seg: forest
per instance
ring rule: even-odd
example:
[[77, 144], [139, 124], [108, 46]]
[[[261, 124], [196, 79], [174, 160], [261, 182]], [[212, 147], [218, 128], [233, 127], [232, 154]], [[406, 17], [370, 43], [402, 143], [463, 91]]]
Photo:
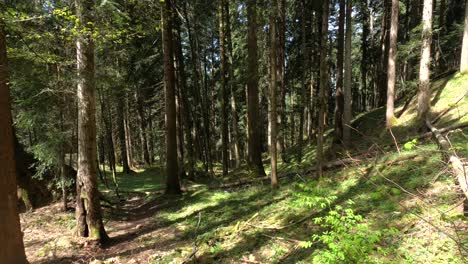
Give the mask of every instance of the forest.
[[90, 263], [95, 264], [174, 263], [468, 263], [468, 0], [69, 0], [0, 0], [0, 264]]

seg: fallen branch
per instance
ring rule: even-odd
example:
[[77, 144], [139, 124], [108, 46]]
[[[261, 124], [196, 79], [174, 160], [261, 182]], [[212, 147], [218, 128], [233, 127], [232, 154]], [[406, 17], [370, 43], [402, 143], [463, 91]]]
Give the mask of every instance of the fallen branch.
[[198, 251], [198, 231], [201, 221], [201, 212], [199, 212], [198, 215], [198, 221], [196, 229], [196, 233], [195, 237], [194, 246], [192, 252], [182, 263], [187, 263], [195, 256]]
[[459, 185], [465, 196], [464, 211], [464, 215], [467, 216], [468, 214], [468, 186], [465, 168], [462, 162], [454, 150], [452, 150], [451, 146], [448, 140], [442, 135], [442, 131], [433, 126], [429, 120], [426, 120], [426, 125], [431, 131], [434, 135], [439, 145], [444, 152], [446, 160], [450, 161], [451, 167], [451, 171], [455, 176], [457, 180]]

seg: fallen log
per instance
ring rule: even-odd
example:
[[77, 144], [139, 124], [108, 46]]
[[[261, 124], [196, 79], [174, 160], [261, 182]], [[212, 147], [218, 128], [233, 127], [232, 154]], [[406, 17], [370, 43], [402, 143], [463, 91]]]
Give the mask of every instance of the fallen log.
[[468, 214], [468, 182], [466, 173], [465, 168], [462, 162], [455, 152], [451, 147], [449, 142], [442, 134], [443, 132], [432, 125], [431, 121], [426, 120], [426, 125], [431, 131], [438, 142], [439, 146], [444, 152], [444, 156], [446, 160], [450, 163], [452, 172], [455, 176], [459, 185], [465, 196], [464, 207], [464, 215], [467, 216]]

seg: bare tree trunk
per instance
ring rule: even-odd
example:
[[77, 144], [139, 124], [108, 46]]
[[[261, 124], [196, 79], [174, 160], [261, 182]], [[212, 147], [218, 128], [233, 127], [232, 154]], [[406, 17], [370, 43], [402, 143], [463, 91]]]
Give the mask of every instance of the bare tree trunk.
[[431, 54], [432, 32], [432, 22], [433, 0], [424, 0], [423, 13], [423, 25], [422, 38], [421, 55], [420, 64], [419, 83], [418, 106], [418, 118], [420, 122], [420, 126], [425, 128], [426, 119], [430, 109], [430, 74]]
[[467, 72], [468, 70], [468, 4], [465, 4], [465, 10], [464, 25], [464, 29], [463, 40], [461, 57], [460, 66], [460, 72]]
[[125, 134], [124, 113], [124, 99], [122, 98], [124, 93], [122, 92], [123, 93], [117, 97], [119, 98], [116, 98], [117, 102], [117, 121], [116, 119], [117, 124], [118, 136], [120, 144], [120, 154], [123, 171], [124, 174], [128, 174], [131, 172], [130, 170], [127, 152], [127, 146], [125, 138]]
[[338, 34], [337, 39], [338, 45], [337, 54], [336, 77], [336, 85], [335, 106], [334, 121], [335, 125], [334, 132], [334, 143], [342, 143], [343, 137], [343, 110], [344, 106], [343, 89], [343, 68], [344, 46], [344, 37], [345, 15], [345, 0], [340, 0], [339, 4], [340, 8], [339, 13]]
[[190, 117], [193, 116], [191, 109], [191, 106], [188, 101], [188, 94], [189, 94], [185, 69], [185, 65], [182, 48], [182, 42], [180, 25], [181, 23], [180, 19], [176, 19], [175, 28], [177, 33], [175, 42], [176, 48], [176, 59], [178, 67], [177, 71], [179, 83], [179, 91], [181, 107], [181, 111], [183, 126], [186, 141], [188, 178], [190, 179], [194, 179], [194, 157], [195, 155], [193, 145], [193, 140], [191, 132], [193, 125], [192, 121]]
[[301, 56], [302, 58], [303, 68], [301, 72], [301, 79], [300, 102], [299, 127], [298, 150], [298, 161], [300, 164], [302, 160], [304, 139], [304, 122], [305, 110], [307, 102], [307, 96], [306, 92], [308, 84], [306, 80], [308, 68], [309, 67], [308, 62], [309, 58], [308, 51], [306, 43], [306, 36], [307, 38], [306, 29], [307, 18], [306, 11], [307, 9], [305, 0], [301, 0], [301, 33], [302, 37], [301, 42], [301, 48], [302, 52]]
[[177, 153], [176, 118], [175, 91], [175, 80], [173, 60], [173, 38], [172, 27], [174, 13], [172, 2], [168, 0], [166, 0], [163, 6], [162, 11], [163, 37], [163, 48], [164, 70], [165, 97], [166, 125], [166, 193], [171, 194], [177, 194], [181, 193], [178, 171]]
[[0, 259], [5, 263], [19, 263], [17, 264], [27, 263], [22, 236], [19, 217], [17, 209], [18, 204], [17, 197], [15, 154], [10, 100], [10, 93], [8, 85], [7, 59], [5, 34], [4, 29], [4, 20], [0, 17], [0, 128], [0, 166], [0, 238], [2, 245], [0, 248]]
[[238, 123], [239, 119], [238, 115], [237, 98], [237, 88], [235, 80], [233, 58], [233, 52], [231, 31], [230, 16], [229, 5], [229, 1], [225, 1], [224, 5], [226, 17], [226, 33], [227, 49], [229, 73], [229, 84], [231, 95], [231, 110], [233, 145], [233, 151], [235, 162], [235, 167], [240, 166], [241, 160], [241, 155], [242, 151], [241, 148], [240, 135]]
[[387, 97], [386, 120], [386, 124], [387, 128], [391, 128], [395, 119], [394, 114], [394, 101], [396, 81], [396, 69], [397, 47], [398, 19], [399, 7], [399, 0], [392, 0], [391, 13], [390, 38], [389, 50], [388, 61], [388, 66], [387, 83], [388, 81], [387, 90]]
[[320, 45], [321, 45], [320, 62], [320, 83], [318, 99], [319, 110], [318, 123], [317, 148], [317, 176], [321, 178], [323, 174], [322, 166], [324, 161], [323, 154], [323, 142], [325, 123], [326, 100], [326, 96], [325, 92], [328, 87], [328, 69], [327, 65], [328, 41], [328, 24], [329, 4], [329, 0], [324, 0], [322, 6], [322, 25]]
[[77, 226], [87, 225], [88, 234], [91, 239], [96, 240], [100, 243], [105, 242], [108, 238], [103, 224], [99, 197], [99, 193], [97, 187], [96, 126], [95, 113], [96, 115], [94, 68], [94, 46], [92, 32], [94, 31], [92, 27], [94, 8], [94, 1], [88, 0], [75, 0], [77, 16], [81, 25], [86, 25], [87, 30], [80, 32], [76, 42], [77, 54], [77, 62], [78, 84], [77, 88], [78, 102], [78, 163], [77, 184], [80, 192], [77, 196], [77, 203], [83, 203], [85, 219], [82, 219], [78, 213], [81, 208], [77, 208]]
[[278, 138], [277, 142], [278, 147], [277, 149], [282, 158], [285, 163], [285, 155], [281, 155], [283, 153], [285, 148], [285, 144], [286, 126], [287, 121], [285, 112], [286, 110], [286, 101], [285, 97], [286, 93], [285, 88], [285, 46], [286, 18], [286, 0], [278, 0], [278, 28], [277, 26], [278, 39], [277, 48], [278, 46], [277, 59], [277, 65], [278, 97], [278, 124]]
[[346, 23], [345, 58], [345, 80], [343, 118], [343, 143], [346, 148], [350, 148], [351, 138], [351, 130], [352, 106], [352, 69], [351, 60], [352, 46], [351, 48], [352, 40], [352, 23], [351, 19], [352, 15], [352, 7], [351, 0], [347, 0], [346, 11]]
[[269, 117], [270, 125], [270, 145], [271, 167], [271, 185], [273, 189], [278, 188], [277, 167], [277, 72], [277, 48], [276, 27], [277, 9], [276, 0], [272, 0], [271, 6], [272, 8], [270, 16], [270, 39], [271, 43], [270, 50], [270, 75], [271, 73], [270, 82], [270, 119]]
[[224, 11], [225, 10], [224, 5], [225, 5], [224, 0], [220, 0], [218, 9], [219, 25], [219, 38], [220, 60], [221, 87], [221, 120], [222, 160], [222, 166], [223, 176], [227, 176], [229, 169], [229, 164], [228, 147], [229, 143], [228, 134], [228, 103], [229, 99], [228, 90], [227, 86], [229, 81], [226, 76], [227, 74], [227, 56], [226, 52], [225, 19], [226, 15]]
[[247, 41], [248, 53], [248, 80], [247, 85], [248, 95], [247, 102], [248, 130], [249, 162], [250, 166], [256, 170], [259, 175], [265, 175], [265, 173], [262, 162], [261, 153], [261, 140], [260, 135], [261, 123], [259, 120], [259, 102], [258, 79], [258, 66], [257, 62], [258, 58], [257, 49], [257, 37], [256, 33], [257, 27], [257, 12], [256, 8], [257, 0], [247, 0], [247, 9], [248, 31]]

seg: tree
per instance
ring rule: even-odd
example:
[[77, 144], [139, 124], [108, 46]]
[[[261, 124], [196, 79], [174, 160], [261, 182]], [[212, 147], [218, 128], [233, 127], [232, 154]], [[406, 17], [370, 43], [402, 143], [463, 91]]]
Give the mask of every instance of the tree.
[[256, 32], [257, 28], [257, 21], [256, 0], [247, 0], [247, 10], [248, 32], [247, 36], [248, 58], [248, 66], [247, 97], [247, 112], [248, 134], [248, 161], [251, 167], [255, 169], [259, 175], [265, 175], [265, 173], [262, 162], [261, 153], [261, 136], [260, 132], [261, 126], [261, 122], [259, 122], [259, 101], [258, 78], [258, 67], [257, 40], [257, 36]]
[[339, 11], [338, 34], [337, 35], [338, 49], [337, 47], [336, 81], [335, 108], [334, 119], [335, 126], [334, 131], [334, 143], [341, 143], [343, 138], [343, 109], [344, 105], [343, 90], [343, 71], [344, 37], [345, 13], [345, 0], [340, 0], [339, 5], [340, 10]]
[[433, 0], [424, 0], [423, 13], [422, 17], [423, 23], [422, 39], [421, 54], [420, 64], [419, 83], [418, 106], [418, 118], [420, 121], [422, 127], [425, 127], [425, 123], [430, 107], [430, 99], [431, 95], [430, 90], [430, 75], [431, 53], [432, 31], [432, 22]]
[[468, 70], [468, 2], [465, 6], [464, 26], [463, 40], [461, 57], [460, 66], [460, 72], [467, 72]]
[[229, 14], [225, 14], [225, 5], [224, 0], [219, 0], [218, 14], [219, 20], [219, 41], [220, 57], [221, 91], [221, 128], [222, 150], [222, 162], [223, 174], [224, 176], [228, 174], [229, 159], [228, 154], [228, 102], [229, 98], [228, 93], [228, 89], [227, 66], [226, 38], [225, 34], [226, 28], [225, 22], [226, 18]]
[[399, 0], [392, 0], [391, 11], [390, 39], [389, 42], [388, 68], [387, 79], [387, 97], [386, 120], [386, 124], [387, 128], [391, 128], [394, 122], [394, 103], [396, 80], [396, 69], [397, 47], [398, 21], [399, 5]]
[[345, 58], [345, 80], [343, 118], [343, 140], [344, 146], [349, 147], [350, 145], [351, 124], [352, 112], [351, 100], [352, 88], [352, 72], [351, 57], [352, 49], [351, 45], [352, 41], [352, 9], [351, 0], [347, 0], [346, 11], [346, 23]]
[[178, 171], [177, 142], [176, 115], [175, 90], [175, 76], [173, 58], [174, 53], [173, 50], [173, 8], [171, 0], [165, 0], [162, 4], [162, 18], [163, 40], [164, 79], [165, 101], [165, 123], [166, 129], [165, 133], [166, 141], [166, 194], [177, 194], [181, 193]]
[[325, 123], [326, 100], [326, 96], [325, 92], [328, 87], [328, 69], [327, 65], [328, 37], [328, 24], [329, 4], [329, 0], [324, 0], [322, 4], [322, 12], [321, 31], [320, 48], [320, 83], [318, 99], [319, 109], [318, 124], [317, 147], [317, 176], [320, 178], [323, 174], [322, 168], [323, 164], [323, 146]]
[[80, 28], [80, 33], [77, 39], [76, 45], [77, 63], [77, 71], [78, 123], [78, 161], [76, 210], [77, 232], [78, 236], [86, 236], [101, 243], [109, 240], [103, 224], [99, 197], [99, 193], [97, 187], [97, 166], [96, 121], [95, 117], [96, 113], [95, 82], [94, 77], [95, 73], [94, 64], [93, 19], [94, 1], [88, 0], [75, 0], [76, 10]]
[[0, 16], [0, 125], [3, 129], [0, 129], [0, 213], [0, 241], [3, 241], [0, 250], [0, 258], [3, 263], [28, 263], [26, 259], [17, 207], [18, 207], [17, 194], [14, 141], [10, 105], [10, 93], [8, 85], [7, 58], [4, 25], [4, 20]]
[[277, 9], [276, 0], [271, 0], [272, 8], [270, 16], [270, 43], [271, 41], [270, 50], [270, 116], [269, 121], [271, 122], [270, 127], [270, 139], [271, 173], [271, 185], [273, 189], [278, 188], [277, 169], [277, 72], [277, 40], [276, 27]]

